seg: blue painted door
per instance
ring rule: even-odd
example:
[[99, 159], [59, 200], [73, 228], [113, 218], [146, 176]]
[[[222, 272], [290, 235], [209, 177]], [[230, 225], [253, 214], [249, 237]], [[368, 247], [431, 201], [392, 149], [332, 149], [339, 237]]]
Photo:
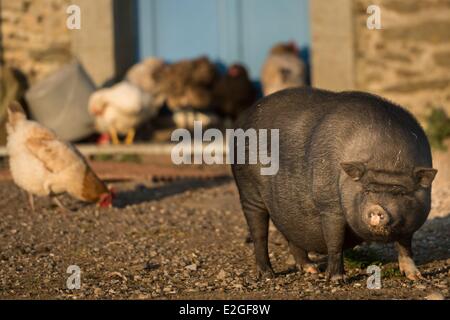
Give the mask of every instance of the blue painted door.
[[159, 56], [167, 60], [172, 61], [184, 58], [190, 58], [205, 54], [215, 61], [227, 64], [238, 62], [244, 63], [248, 67], [253, 78], [257, 80], [263, 62], [271, 46], [276, 42], [294, 40], [303, 48], [308, 48], [310, 44], [308, 6], [308, 0], [138, 0], [139, 60], [148, 56]]

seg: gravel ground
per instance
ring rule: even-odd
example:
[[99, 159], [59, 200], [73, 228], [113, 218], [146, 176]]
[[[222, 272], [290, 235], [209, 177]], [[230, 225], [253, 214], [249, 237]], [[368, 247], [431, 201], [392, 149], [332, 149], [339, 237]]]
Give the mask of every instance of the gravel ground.
[[[82, 205], [66, 197], [62, 200], [77, 212], [61, 213], [45, 199], [38, 199], [36, 214], [29, 213], [23, 192], [10, 182], [0, 182], [0, 298], [63, 299], [270, 299], [423, 299], [431, 294], [449, 298], [450, 254], [450, 187], [439, 187], [434, 193], [432, 213], [429, 220], [415, 236], [416, 263], [427, 280], [417, 284], [399, 276], [393, 248], [389, 245], [363, 245], [348, 253], [346, 264], [348, 280], [345, 285], [333, 285], [326, 282], [323, 274], [312, 276], [296, 271], [285, 240], [273, 227], [270, 232], [270, 254], [277, 277], [270, 280], [256, 281], [253, 247], [245, 242], [247, 228], [239, 205], [236, 188], [230, 177], [206, 181], [179, 181], [168, 184], [142, 183], [115, 183], [119, 193], [114, 208], [105, 210]], [[383, 273], [381, 290], [369, 290], [366, 286], [368, 276], [365, 267], [370, 263], [380, 263]], [[69, 265], [78, 265], [81, 270], [81, 289], [69, 290], [66, 286]]]

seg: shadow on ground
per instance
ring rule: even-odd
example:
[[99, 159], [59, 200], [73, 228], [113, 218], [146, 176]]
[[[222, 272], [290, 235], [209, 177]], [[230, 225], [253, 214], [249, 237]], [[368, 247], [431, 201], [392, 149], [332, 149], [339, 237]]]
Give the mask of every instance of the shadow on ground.
[[114, 201], [114, 207], [121, 208], [146, 202], [161, 200], [165, 198], [188, 191], [192, 191], [201, 188], [210, 188], [217, 187], [230, 182], [232, 178], [227, 176], [207, 180], [203, 179], [184, 179], [152, 188], [150, 188], [142, 184], [137, 185], [133, 190], [118, 192], [115, 200]]

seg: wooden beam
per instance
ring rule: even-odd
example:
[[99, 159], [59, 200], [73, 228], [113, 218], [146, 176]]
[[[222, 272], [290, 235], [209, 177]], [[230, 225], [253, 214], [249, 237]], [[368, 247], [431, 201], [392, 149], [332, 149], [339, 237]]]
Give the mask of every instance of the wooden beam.
[[[123, 145], [108, 145], [102, 146], [90, 144], [80, 144], [76, 145], [77, 149], [85, 156], [106, 154], [130, 154], [153, 155], [170, 155], [175, 144], [169, 143], [157, 143], [153, 144], [145, 144]], [[203, 150], [201, 145], [195, 145], [191, 150], [191, 154], [201, 154]], [[7, 152], [6, 147], [0, 147], [0, 157], [4, 157], [8, 155]], [[227, 153], [228, 149], [225, 145], [223, 148], [224, 152], [224, 157]]]

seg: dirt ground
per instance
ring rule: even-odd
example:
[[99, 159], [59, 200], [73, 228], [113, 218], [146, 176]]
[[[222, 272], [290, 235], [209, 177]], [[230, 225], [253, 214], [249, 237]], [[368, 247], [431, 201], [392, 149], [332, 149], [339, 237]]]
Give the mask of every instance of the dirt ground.
[[[37, 200], [37, 213], [32, 214], [27, 207], [24, 194], [10, 181], [0, 181], [0, 298], [7, 299], [265, 299], [423, 299], [431, 294], [440, 294], [449, 299], [450, 257], [450, 186], [435, 188], [433, 195], [433, 208], [429, 220], [414, 237], [415, 260], [427, 281], [415, 283], [399, 275], [392, 245], [364, 245], [347, 253], [346, 264], [348, 279], [346, 285], [334, 285], [326, 282], [323, 273], [313, 276], [296, 271], [285, 240], [277, 231], [271, 228], [270, 237], [270, 256], [277, 275], [275, 279], [256, 281], [253, 246], [245, 242], [247, 229], [240, 207], [236, 188], [231, 178], [224, 177], [211, 180], [183, 180], [172, 182], [115, 182], [118, 195], [114, 208], [102, 210], [92, 205], [83, 205], [67, 197], [61, 200], [77, 212], [61, 213], [46, 199]], [[368, 290], [366, 267], [373, 263], [382, 265], [382, 289]], [[67, 289], [66, 280], [70, 275], [66, 269], [71, 265], [78, 265], [81, 271], [81, 289]]]

